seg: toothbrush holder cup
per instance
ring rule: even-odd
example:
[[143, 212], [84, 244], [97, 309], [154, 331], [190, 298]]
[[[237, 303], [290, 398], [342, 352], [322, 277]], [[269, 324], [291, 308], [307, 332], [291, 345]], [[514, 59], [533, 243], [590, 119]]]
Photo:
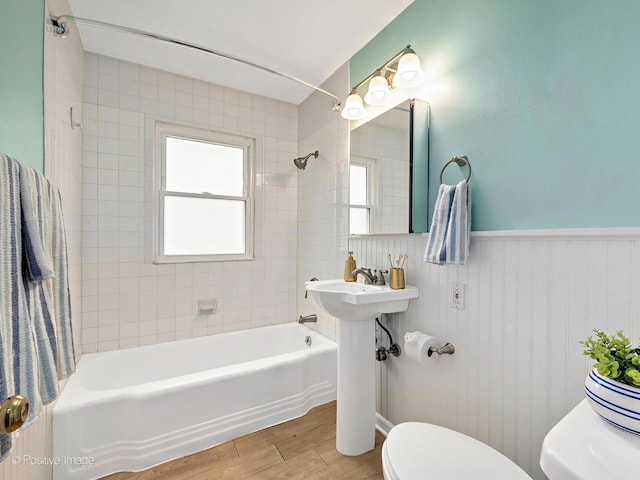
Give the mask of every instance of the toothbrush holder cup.
[[389, 274], [389, 284], [391, 289], [405, 289], [405, 276], [403, 268], [391, 268]]

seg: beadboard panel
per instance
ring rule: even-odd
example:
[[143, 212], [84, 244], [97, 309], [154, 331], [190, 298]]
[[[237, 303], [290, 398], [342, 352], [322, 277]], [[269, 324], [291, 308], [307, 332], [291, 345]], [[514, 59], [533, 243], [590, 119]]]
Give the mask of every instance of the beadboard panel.
[[[420, 330], [455, 344], [456, 354], [439, 359], [433, 368], [422, 367], [404, 356], [388, 360], [378, 368], [378, 410], [394, 424], [406, 421], [431, 422], [466, 433], [492, 446], [516, 462], [535, 479], [545, 479], [539, 465], [539, 454], [544, 435], [583, 398], [583, 382], [591, 362], [583, 356], [578, 341], [586, 338], [595, 327], [610, 332], [622, 329], [634, 341], [640, 337], [639, 299], [636, 293], [640, 280], [640, 233], [635, 229], [615, 229], [608, 232], [600, 230], [555, 231], [509, 234], [473, 234], [469, 262], [463, 266], [440, 266], [422, 262], [427, 235], [413, 235], [351, 238], [349, 244], [359, 265], [386, 269], [388, 254], [408, 253], [409, 257], [406, 269], [407, 283], [420, 288], [420, 297], [412, 302], [407, 313], [388, 315], [384, 320], [399, 345], [406, 331]], [[458, 310], [448, 307], [452, 283], [465, 283], [466, 309]]]
[[52, 476], [52, 467], [50, 463], [53, 459], [52, 454], [52, 416], [53, 404], [44, 406], [39, 417], [27, 428], [21, 431], [19, 435], [14, 435], [14, 446], [10, 453], [0, 464], [0, 479], [7, 480], [50, 480]]

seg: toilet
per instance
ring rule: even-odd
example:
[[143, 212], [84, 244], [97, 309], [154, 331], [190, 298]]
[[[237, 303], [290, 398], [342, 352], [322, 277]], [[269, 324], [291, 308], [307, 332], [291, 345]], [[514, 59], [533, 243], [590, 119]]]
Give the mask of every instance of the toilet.
[[549, 431], [544, 440], [541, 451], [540, 464], [543, 471], [550, 480], [591, 480], [637, 478], [640, 471], [640, 437], [624, 431], [609, 424], [594, 411], [585, 399], [577, 405]]
[[458, 480], [463, 479], [486, 480], [533, 480], [521, 468], [494, 449], [485, 444], [466, 435], [436, 425], [414, 422], [406, 422], [393, 427], [383, 445], [382, 452], [383, 475], [385, 480]]

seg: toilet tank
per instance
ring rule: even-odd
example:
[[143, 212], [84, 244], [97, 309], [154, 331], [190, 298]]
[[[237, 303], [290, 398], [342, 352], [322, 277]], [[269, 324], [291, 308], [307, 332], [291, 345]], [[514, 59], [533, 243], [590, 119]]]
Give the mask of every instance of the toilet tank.
[[623, 431], [608, 424], [593, 411], [585, 399], [583, 400], [550, 430], [546, 436], [541, 451], [540, 464], [543, 471], [550, 480], [593, 480], [633, 478], [640, 472], [640, 437]]

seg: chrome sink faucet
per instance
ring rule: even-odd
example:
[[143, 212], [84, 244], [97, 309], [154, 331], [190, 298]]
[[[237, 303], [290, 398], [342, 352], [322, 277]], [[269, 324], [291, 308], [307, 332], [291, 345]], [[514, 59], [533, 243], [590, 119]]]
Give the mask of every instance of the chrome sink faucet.
[[356, 278], [357, 280], [357, 275], [359, 274], [363, 276], [365, 280], [365, 284], [375, 284], [377, 280], [377, 277], [371, 273], [371, 269], [362, 267], [364, 268], [359, 268], [357, 269], [352, 272], [352, 276]]

